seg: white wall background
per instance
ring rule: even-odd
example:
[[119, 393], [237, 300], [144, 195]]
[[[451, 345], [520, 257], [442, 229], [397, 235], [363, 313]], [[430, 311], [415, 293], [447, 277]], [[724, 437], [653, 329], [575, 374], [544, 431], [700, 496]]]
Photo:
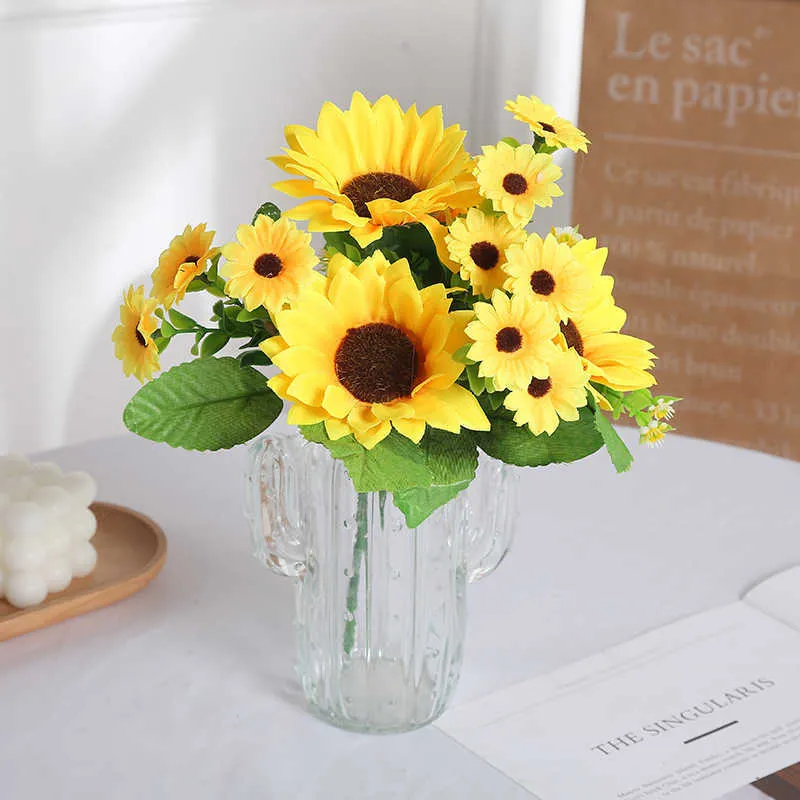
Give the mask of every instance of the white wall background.
[[[267, 198], [286, 204], [270, 187], [279, 172], [263, 159], [281, 148], [284, 123], [312, 124], [325, 98], [344, 105], [356, 87], [373, 99], [388, 92], [405, 104], [444, 105], [446, 120], [468, 126], [471, 149], [507, 134], [525, 136], [522, 127], [502, 111], [503, 100], [518, 93], [542, 95], [566, 116], [576, 117], [583, 14], [583, 0], [387, 0], [207, 0], [5, 0], [0, 7], [0, 449], [28, 452], [122, 432], [121, 411], [139, 383], [123, 378], [110, 341], [123, 287], [147, 280], [160, 251], [187, 222], [208, 221], [222, 243]], [[569, 197], [536, 221], [541, 228], [569, 221]], [[167, 363], [184, 359], [177, 342], [165, 355]], [[571, 165], [567, 159], [565, 189], [569, 190]]]

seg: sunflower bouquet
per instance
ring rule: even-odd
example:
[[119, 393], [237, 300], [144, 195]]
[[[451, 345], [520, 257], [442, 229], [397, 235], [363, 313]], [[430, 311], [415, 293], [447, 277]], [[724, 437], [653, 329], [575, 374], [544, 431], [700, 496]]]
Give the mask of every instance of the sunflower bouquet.
[[[287, 422], [345, 462], [357, 492], [388, 491], [412, 528], [471, 483], [480, 451], [515, 466], [538, 466], [581, 459], [605, 446], [617, 471], [628, 470], [633, 458], [611, 423], [625, 414], [637, 422], [642, 443], [658, 444], [669, 430], [675, 398], [652, 395], [652, 344], [620, 332], [627, 315], [613, 300], [613, 278], [603, 273], [608, 251], [573, 228], [554, 229], [544, 236], [525, 231], [537, 207], [549, 207], [562, 192], [553, 153], [561, 147], [586, 153], [589, 142], [583, 133], [536, 97], [516, 97], [505, 108], [531, 128], [530, 144], [508, 137], [472, 156], [464, 148], [465, 131], [456, 124], [445, 128], [441, 108], [403, 110], [396, 99], [385, 96], [373, 104], [356, 92], [348, 110], [326, 102], [315, 127], [287, 126], [284, 153], [270, 160], [291, 176], [273, 187], [301, 201], [284, 213], [268, 202], [219, 250], [205, 225], [187, 226], [160, 256], [148, 297], [143, 287], [127, 289], [113, 340], [125, 372], [145, 382], [124, 410], [125, 425], [146, 438], [192, 449], [219, 449], [245, 442], [267, 429], [288, 405]], [[154, 378], [162, 351], [179, 335], [193, 336], [193, 359]], [[210, 324], [202, 324], [176, 308], [188, 293], [202, 291], [215, 297]], [[215, 355], [232, 341], [240, 344], [237, 357]], [[312, 246], [312, 233], [322, 233], [325, 245], [318, 254]]]

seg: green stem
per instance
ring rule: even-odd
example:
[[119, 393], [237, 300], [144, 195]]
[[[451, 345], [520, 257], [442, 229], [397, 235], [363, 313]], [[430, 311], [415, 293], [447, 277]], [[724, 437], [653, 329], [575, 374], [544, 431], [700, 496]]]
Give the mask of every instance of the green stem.
[[345, 625], [343, 641], [343, 648], [346, 655], [350, 655], [354, 645], [356, 628], [356, 619], [355, 615], [358, 605], [358, 599], [361, 565], [367, 549], [368, 509], [368, 493], [358, 493], [356, 524], [356, 535], [354, 543], [351, 572], [348, 586], [346, 606], [348, 612]]

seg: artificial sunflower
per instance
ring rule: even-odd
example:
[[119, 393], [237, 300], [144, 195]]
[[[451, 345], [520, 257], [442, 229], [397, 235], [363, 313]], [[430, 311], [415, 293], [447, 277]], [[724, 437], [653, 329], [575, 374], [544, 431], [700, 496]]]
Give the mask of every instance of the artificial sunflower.
[[136, 289], [131, 285], [123, 296], [123, 303], [120, 307], [120, 323], [113, 332], [112, 339], [115, 345], [115, 356], [122, 361], [123, 371], [126, 376], [133, 375], [142, 382], [150, 379], [155, 371], [160, 369], [158, 350], [152, 336], [159, 325], [153, 313], [159, 302], [154, 298], [146, 298], [143, 285]]
[[505, 108], [514, 115], [516, 119], [528, 124], [534, 134], [544, 140], [546, 146], [558, 148], [566, 147], [576, 152], [580, 151], [587, 152], [589, 141], [585, 134], [567, 120], [559, 117], [553, 107], [544, 103], [536, 96], [523, 96], [519, 95], [515, 101], [510, 100], [506, 102]]
[[537, 154], [529, 144], [514, 147], [502, 141], [495, 146], [483, 146], [483, 155], [477, 159], [476, 174], [480, 193], [491, 201], [495, 210], [504, 212], [515, 226], [524, 228], [533, 216], [535, 206], [552, 207], [553, 198], [564, 194], [556, 182], [562, 176], [562, 171], [548, 154]]
[[475, 293], [490, 299], [494, 290], [502, 288], [507, 276], [503, 269], [506, 259], [505, 250], [513, 244], [521, 244], [525, 237], [524, 231], [512, 226], [506, 217], [486, 215], [479, 208], [470, 208], [465, 218], [459, 218], [450, 226], [446, 242], [451, 257], [460, 267], [460, 274], [462, 278], [469, 281]]
[[280, 396], [292, 403], [287, 422], [304, 426], [322, 421], [331, 440], [351, 434], [369, 450], [394, 430], [418, 443], [428, 425], [457, 433], [462, 427], [488, 431], [489, 423], [475, 396], [456, 382], [464, 367], [452, 355], [467, 342], [463, 329], [473, 313], [466, 311], [450, 312], [450, 300], [442, 283], [418, 289], [405, 258], [390, 264], [379, 251], [357, 266], [341, 255], [331, 258], [326, 283], [303, 290], [290, 307], [273, 316], [279, 334], [261, 345], [281, 372], [269, 380], [270, 387]]
[[509, 392], [504, 401], [505, 407], [514, 412], [514, 420], [518, 426], [527, 425], [534, 436], [545, 432], [551, 435], [559, 425], [560, 420], [573, 421], [579, 419], [579, 409], [587, 404], [587, 377], [580, 358], [575, 352], [570, 350], [559, 354], [549, 362], [549, 377], [543, 378], [532, 377], [528, 383], [521, 388], [516, 388]]
[[251, 310], [264, 305], [272, 314], [297, 296], [300, 290], [315, 279], [314, 267], [320, 262], [310, 243], [312, 235], [299, 230], [286, 216], [274, 221], [266, 215], [260, 214], [253, 225], [240, 225], [237, 230], [237, 242], [223, 246], [222, 253], [226, 260], [220, 269], [220, 275], [227, 280], [225, 290], [228, 295], [241, 299], [246, 309]]
[[215, 231], [206, 231], [206, 223], [194, 227], [187, 225], [183, 232], [172, 239], [168, 248], [161, 253], [158, 265], [152, 274], [153, 287], [152, 294], [160, 304], [168, 308], [182, 300], [192, 279], [205, 271], [208, 260], [217, 253], [211, 247]]
[[614, 280], [612, 276], [603, 274], [604, 269], [608, 255], [608, 249], [604, 247], [597, 247], [597, 238], [580, 238], [572, 242], [568, 242], [573, 256], [589, 273], [593, 286], [592, 291], [593, 295], [605, 294], [611, 296], [614, 285]]
[[595, 282], [589, 269], [575, 257], [574, 250], [567, 245], [559, 242], [551, 233], [543, 239], [535, 233], [527, 237], [524, 245], [514, 245], [508, 249], [505, 269], [509, 276], [505, 284], [506, 290], [531, 297], [550, 306], [561, 321], [566, 321], [571, 315], [588, 305]]
[[467, 354], [468, 358], [479, 362], [479, 377], [491, 377], [495, 387], [502, 390], [514, 387], [527, 386], [531, 377], [545, 378], [548, 374], [548, 363], [558, 352], [552, 338], [558, 331], [557, 321], [546, 306], [519, 295], [509, 298], [503, 291], [495, 290], [491, 303], [476, 303], [474, 307], [476, 319], [467, 326], [465, 332], [474, 342]]
[[447, 254], [443, 244], [443, 226], [432, 215], [452, 209], [464, 209], [478, 202], [472, 159], [462, 146], [466, 132], [457, 125], [444, 128], [441, 106], [436, 106], [419, 115], [415, 105], [404, 112], [396, 99], [384, 95], [373, 106], [361, 93], [355, 92], [346, 111], [327, 101], [320, 111], [316, 130], [297, 125], [287, 126], [285, 155], [270, 159], [280, 168], [299, 177], [274, 184], [276, 188], [296, 198], [320, 198], [307, 200], [287, 213], [294, 220], [308, 220], [310, 231], [349, 231], [362, 248], [380, 238], [384, 227], [420, 222], [427, 226], [445, 258]]
[[627, 392], [652, 386], [656, 381], [650, 372], [655, 358], [649, 342], [619, 332], [627, 319], [624, 310], [615, 305], [612, 298], [600, 289], [594, 293], [593, 300], [584, 308], [572, 313], [568, 319], [561, 322], [561, 344], [565, 349], [572, 348], [581, 356], [590, 380], [607, 386], [618, 391]]

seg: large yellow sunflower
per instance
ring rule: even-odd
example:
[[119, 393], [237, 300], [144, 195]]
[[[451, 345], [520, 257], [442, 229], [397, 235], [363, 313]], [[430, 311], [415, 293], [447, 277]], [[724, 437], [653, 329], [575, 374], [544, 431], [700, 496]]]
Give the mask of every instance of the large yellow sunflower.
[[343, 111], [331, 102], [324, 103], [319, 115], [316, 130], [297, 125], [287, 126], [285, 155], [270, 159], [280, 168], [299, 177], [274, 184], [276, 188], [296, 198], [311, 198], [287, 212], [292, 219], [308, 220], [310, 231], [349, 231], [362, 247], [380, 238], [384, 227], [420, 222], [428, 227], [446, 259], [447, 254], [443, 244], [443, 226], [431, 215], [451, 209], [461, 209], [477, 203], [477, 188], [472, 173], [473, 161], [463, 147], [465, 132], [457, 124], [444, 129], [441, 106], [437, 106], [420, 115], [415, 106], [404, 112], [396, 99], [384, 95], [372, 106], [361, 93], [355, 92], [349, 109]]
[[573, 348], [582, 358], [590, 380], [606, 385], [615, 390], [626, 392], [649, 387], [656, 383], [651, 371], [655, 357], [649, 342], [619, 332], [627, 319], [624, 310], [614, 304], [613, 298], [602, 290], [595, 292], [588, 306], [572, 313], [568, 319], [561, 322], [561, 343], [564, 348]]
[[510, 100], [506, 102], [505, 109], [513, 114], [515, 118], [527, 124], [536, 135], [542, 138], [547, 146], [559, 148], [566, 147], [576, 152], [580, 151], [587, 152], [587, 146], [590, 142], [584, 133], [567, 120], [559, 117], [553, 107], [544, 103], [536, 96], [525, 96], [519, 95], [515, 101]]
[[451, 257], [460, 267], [460, 274], [462, 278], [469, 281], [475, 293], [490, 299], [494, 290], [502, 288], [507, 276], [502, 267], [506, 262], [505, 250], [513, 244], [521, 244], [525, 237], [524, 231], [513, 227], [505, 216], [491, 216], [484, 214], [479, 208], [470, 208], [465, 218], [458, 218], [450, 227], [446, 242]]
[[220, 267], [220, 275], [227, 280], [225, 290], [228, 295], [242, 300], [248, 311], [263, 305], [272, 313], [281, 309], [285, 303], [292, 300], [302, 288], [315, 279], [314, 266], [320, 262], [314, 250], [310, 245], [311, 235], [298, 230], [292, 221], [285, 217], [275, 221], [263, 214], [258, 216], [253, 225], [240, 225], [237, 230], [237, 242], [227, 244], [221, 249], [226, 262]]
[[495, 146], [483, 146], [483, 155], [477, 159], [476, 172], [480, 193], [491, 200], [495, 210], [504, 212], [515, 226], [525, 227], [533, 216], [535, 206], [552, 207], [553, 198], [564, 194], [556, 182], [562, 176], [562, 171], [548, 154], [537, 154], [529, 144], [515, 147], [501, 141]]
[[559, 425], [560, 420], [573, 421], [579, 419], [579, 409], [587, 404], [587, 376], [580, 358], [574, 351], [570, 350], [559, 354], [550, 361], [548, 378], [533, 377], [525, 387], [512, 389], [505, 398], [504, 405], [510, 410], [515, 412], [514, 421], [520, 426], [527, 424], [534, 436], [543, 433], [552, 434]]
[[543, 240], [538, 234], [530, 234], [523, 245], [514, 245], [508, 249], [505, 269], [509, 276], [504, 287], [515, 294], [522, 294], [549, 305], [560, 320], [566, 321], [570, 315], [588, 305], [595, 282], [590, 269], [575, 257], [573, 248], [560, 242], [550, 233]]
[[464, 368], [452, 355], [467, 342], [463, 329], [473, 313], [466, 311], [449, 312], [450, 302], [443, 283], [417, 289], [405, 258], [390, 264], [379, 251], [356, 266], [342, 255], [332, 257], [325, 285], [304, 289], [288, 309], [280, 311], [273, 317], [279, 334], [261, 345], [281, 372], [268, 382], [275, 392], [292, 403], [288, 417], [289, 424], [307, 425], [323, 421], [332, 440], [351, 434], [369, 450], [386, 437], [393, 427], [401, 434], [418, 443], [428, 425], [456, 433], [463, 427], [487, 431], [490, 424], [473, 394], [455, 382]]
[[532, 375], [541, 378], [548, 377], [548, 363], [558, 352], [551, 337], [558, 332], [557, 322], [548, 308], [543, 304], [533, 302], [526, 297], [519, 295], [510, 298], [503, 292], [498, 290], [493, 294], [491, 303], [476, 303], [474, 307], [476, 319], [466, 327], [466, 335], [475, 342], [467, 353], [469, 359], [480, 362], [478, 376], [492, 378], [495, 387], [500, 390], [514, 387], [527, 386]]
[[156, 298], [145, 298], [144, 285], [135, 289], [131, 285], [123, 296], [123, 303], [120, 308], [120, 323], [113, 332], [112, 339], [115, 345], [115, 356], [122, 361], [123, 371], [126, 376], [133, 375], [142, 382], [150, 379], [155, 371], [160, 369], [158, 349], [151, 336], [158, 327], [158, 323], [153, 313], [158, 304]]
[[168, 248], [161, 253], [158, 266], [152, 274], [153, 286], [152, 295], [161, 304], [168, 308], [182, 300], [192, 279], [205, 271], [208, 261], [216, 253], [211, 247], [215, 231], [206, 231], [206, 223], [194, 227], [187, 225], [183, 232], [172, 239]]

